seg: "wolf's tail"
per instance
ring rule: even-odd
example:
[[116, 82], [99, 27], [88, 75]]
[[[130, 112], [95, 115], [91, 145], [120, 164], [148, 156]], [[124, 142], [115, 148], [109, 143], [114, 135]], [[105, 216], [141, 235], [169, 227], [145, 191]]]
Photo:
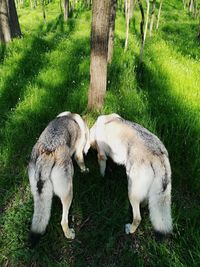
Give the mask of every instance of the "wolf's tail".
[[83, 150], [86, 155], [90, 147], [90, 140], [89, 133], [89, 129], [84, 121], [79, 114], [73, 113], [72, 112], [71, 116], [78, 124], [81, 130], [81, 139], [80, 143], [84, 144], [84, 148]]
[[169, 160], [167, 156], [163, 154], [161, 159], [160, 159], [152, 166], [154, 171], [155, 177], [149, 191], [149, 202], [150, 218], [156, 232], [163, 234], [171, 233], [172, 229], [171, 206], [171, 170]]
[[74, 119], [78, 124], [81, 130], [81, 138], [80, 143], [83, 144], [84, 144], [83, 150], [86, 155], [90, 147], [90, 138], [89, 129], [84, 121], [79, 114], [68, 112], [70, 111], [66, 111], [61, 113], [56, 117], [67, 116], [68, 116]]
[[29, 178], [32, 192], [34, 200], [34, 211], [31, 228], [30, 239], [33, 246], [38, 242], [40, 237], [45, 231], [49, 221], [52, 201], [53, 193], [53, 186], [50, 178], [52, 169], [54, 164], [54, 157], [50, 154], [42, 153], [35, 161], [31, 160], [28, 167]]

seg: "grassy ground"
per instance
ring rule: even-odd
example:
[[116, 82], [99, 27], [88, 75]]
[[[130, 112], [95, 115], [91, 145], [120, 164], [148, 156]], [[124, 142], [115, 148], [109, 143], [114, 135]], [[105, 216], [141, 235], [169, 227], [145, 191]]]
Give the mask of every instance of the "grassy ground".
[[85, 115], [90, 127], [96, 118], [94, 114], [87, 112], [87, 92], [89, 84], [90, 38], [90, 29], [91, 15], [89, 11], [74, 14], [76, 18], [70, 18], [66, 25], [59, 15], [59, 3], [52, 4], [47, 11], [47, 22], [43, 23], [42, 14], [39, 10], [22, 9], [18, 11], [22, 30], [24, 37], [19, 40], [15, 40], [7, 47], [1, 47], [0, 62], [0, 207], [0, 264], [7, 266], [131, 266], [200, 266], [199, 189], [200, 169], [200, 58], [199, 45], [196, 40], [196, 24], [183, 9], [181, 1], [170, 0], [164, 2], [159, 35], [147, 40], [143, 67], [138, 69], [139, 45], [139, 12], [135, 12], [135, 19], [131, 24], [130, 39], [128, 51], [124, 54], [125, 23], [122, 15], [118, 13], [117, 20], [115, 46], [113, 62], [109, 67], [108, 90], [103, 113], [117, 112], [123, 117], [140, 123], [158, 135], [164, 143], [169, 151], [173, 174], [172, 207], [174, 227], [174, 235], [164, 242], [156, 242], [146, 207], [142, 211], [143, 221], [135, 234], [127, 236], [124, 232], [124, 224], [131, 221], [131, 211], [127, 195], [127, 183], [124, 169], [109, 161], [105, 178], [100, 177], [95, 152], [90, 151], [85, 161], [90, 169], [90, 174], [83, 176], [75, 164], [74, 187], [74, 199], [70, 214], [71, 224], [76, 230], [76, 239], [70, 242], [64, 238], [60, 225], [61, 215], [61, 203], [56, 197], [53, 202], [51, 219], [45, 235], [35, 250], [29, 249], [27, 239], [33, 211], [33, 202], [27, 176], [27, 163], [33, 145], [47, 123], [59, 113], [65, 110], [69, 110]]

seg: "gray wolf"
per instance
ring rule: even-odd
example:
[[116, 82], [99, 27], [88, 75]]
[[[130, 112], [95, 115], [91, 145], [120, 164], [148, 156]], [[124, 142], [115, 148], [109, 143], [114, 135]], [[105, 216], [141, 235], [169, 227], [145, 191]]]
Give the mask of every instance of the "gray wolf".
[[99, 166], [100, 166], [100, 172], [104, 177], [106, 166], [106, 160], [108, 155], [114, 162], [125, 166], [128, 182], [128, 195], [132, 208], [133, 216], [133, 220], [131, 224], [130, 223], [125, 225], [125, 231], [127, 234], [135, 232], [141, 221], [140, 208], [140, 203], [144, 201], [148, 201], [151, 222], [154, 228], [157, 233], [166, 234], [170, 233], [172, 230], [171, 205], [171, 170], [167, 151], [162, 142], [156, 136], [140, 125], [124, 119], [116, 114], [99, 116], [96, 122], [90, 130], [90, 145], [97, 149]]
[[33, 147], [31, 157], [28, 168], [28, 172], [31, 190], [34, 200], [34, 211], [32, 221], [30, 236], [30, 240], [33, 246], [37, 243], [40, 237], [45, 231], [49, 221], [53, 194], [57, 195], [61, 199], [63, 211], [61, 223], [64, 234], [66, 238], [73, 239], [75, 238], [74, 230], [69, 228], [68, 221], [68, 214], [73, 195], [72, 185], [72, 181], [74, 170], [71, 157], [72, 158], [73, 153], [82, 172], [87, 172], [88, 170], [84, 164], [83, 151], [86, 155], [90, 146], [89, 141], [89, 130], [86, 124], [80, 116], [80, 115], [69, 112], [63, 112], [57, 116], [54, 120], [49, 123], [40, 136], [37, 142]]

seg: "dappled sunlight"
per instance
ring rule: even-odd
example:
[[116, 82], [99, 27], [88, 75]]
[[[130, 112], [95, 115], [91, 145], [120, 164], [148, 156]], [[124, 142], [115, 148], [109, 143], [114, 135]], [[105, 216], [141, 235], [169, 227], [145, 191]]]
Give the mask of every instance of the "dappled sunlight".
[[[24, 35], [22, 39], [16, 39], [6, 47], [1, 47], [0, 66], [0, 182], [1, 225], [0, 229], [3, 261], [10, 266], [74, 266], [148, 266], [185, 266], [189, 263], [193, 264], [199, 260], [199, 243], [200, 233], [198, 223], [199, 206], [200, 138], [200, 80], [199, 47], [195, 40], [195, 24], [184, 10], [181, 17], [179, 8], [182, 2], [176, 4], [174, 0], [169, 3], [164, 1], [163, 8], [166, 12], [162, 14], [159, 32], [146, 40], [143, 65], [139, 66], [140, 43], [140, 13], [136, 7], [134, 18], [131, 22], [128, 49], [124, 54], [125, 32], [124, 16], [118, 11], [114, 51], [112, 63], [108, 67], [108, 78], [106, 98], [101, 112], [87, 111], [87, 101], [90, 78], [90, 46], [91, 12], [75, 10], [74, 16], [65, 23], [57, 0], [47, 6], [47, 21], [43, 21], [41, 5], [35, 9], [20, 8], [20, 22]], [[127, 179], [125, 169], [108, 160], [105, 178], [100, 176], [96, 151], [91, 149], [85, 159], [86, 166], [90, 169], [90, 173], [82, 175], [74, 162], [75, 173], [73, 180], [73, 203], [70, 213], [70, 224], [76, 230], [76, 240], [70, 241], [64, 238], [60, 225], [61, 215], [61, 202], [54, 197], [51, 218], [46, 233], [35, 251], [28, 248], [28, 237], [33, 209], [33, 202], [28, 181], [27, 166], [32, 148], [44, 128], [57, 114], [67, 110], [81, 114], [90, 128], [99, 114], [117, 113], [125, 118], [143, 125], [158, 136], [163, 142], [168, 150], [172, 167], [172, 208], [174, 224], [174, 233], [166, 242], [156, 243], [146, 207], [142, 210], [142, 224], [134, 235], [124, 235], [124, 226], [132, 217], [127, 194]]]

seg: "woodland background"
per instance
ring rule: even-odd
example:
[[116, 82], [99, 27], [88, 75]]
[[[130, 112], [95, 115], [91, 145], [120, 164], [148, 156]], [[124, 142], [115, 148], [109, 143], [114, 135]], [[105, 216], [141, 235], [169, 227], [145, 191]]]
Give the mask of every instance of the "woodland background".
[[[15, 1], [1, 0], [0, 5], [0, 182], [0, 266], [126, 266], [200, 266], [200, 229], [199, 225], [200, 203], [200, 43], [200, 33], [199, 18], [200, 2], [196, 0], [184, 1], [179, 0], [133, 1], [83, 1], [79, 0], [69, 1]], [[33, 209], [33, 202], [28, 181], [27, 166], [32, 147], [48, 122], [65, 109], [81, 114], [91, 127], [99, 114], [115, 112], [125, 118], [141, 124], [157, 135], [164, 143], [169, 153], [172, 170], [172, 210], [174, 229], [172, 236], [161, 242], [155, 239], [147, 207], [142, 210], [142, 222], [135, 235], [125, 235], [124, 224], [131, 221], [132, 216], [127, 194], [127, 181], [124, 169], [109, 161], [105, 177], [100, 176], [95, 152], [91, 150], [86, 158], [86, 164], [90, 169], [90, 173], [86, 175], [80, 173], [75, 163], [74, 188], [74, 197], [70, 214], [71, 224], [76, 230], [76, 239], [72, 241], [65, 239], [60, 226], [61, 214], [61, 202], [54, 198], [50, 222], [45, 235], [37, 247], [33, 250], [29, 248], [28, 237]], [[103, 76], [99, 76], [95, 82], [97, 91], [91, 87], [92, 71], [97, 74], [96, 65], [91, 69], [92, 52], [103, 60]], [[115, 22], [113, 55], [111, 60], [107, 60], [109, 32], [113, 20]], [[94, 26], [94, 7], [98, 9], [100, 2], [104, 11], [98, 25]], [[94, 34], [96, 27], [101, 24], [103, 37], [97, 41]], [[114, 3], [116, 10], [116, 21], [110, 18]], [[154, 13], [154, 24], [151, 30], [152, 13]], [[110, 6], [106, 13], [105, 5], [109, 2]], [[159, 25], [157, 25], [161, 5]]]

